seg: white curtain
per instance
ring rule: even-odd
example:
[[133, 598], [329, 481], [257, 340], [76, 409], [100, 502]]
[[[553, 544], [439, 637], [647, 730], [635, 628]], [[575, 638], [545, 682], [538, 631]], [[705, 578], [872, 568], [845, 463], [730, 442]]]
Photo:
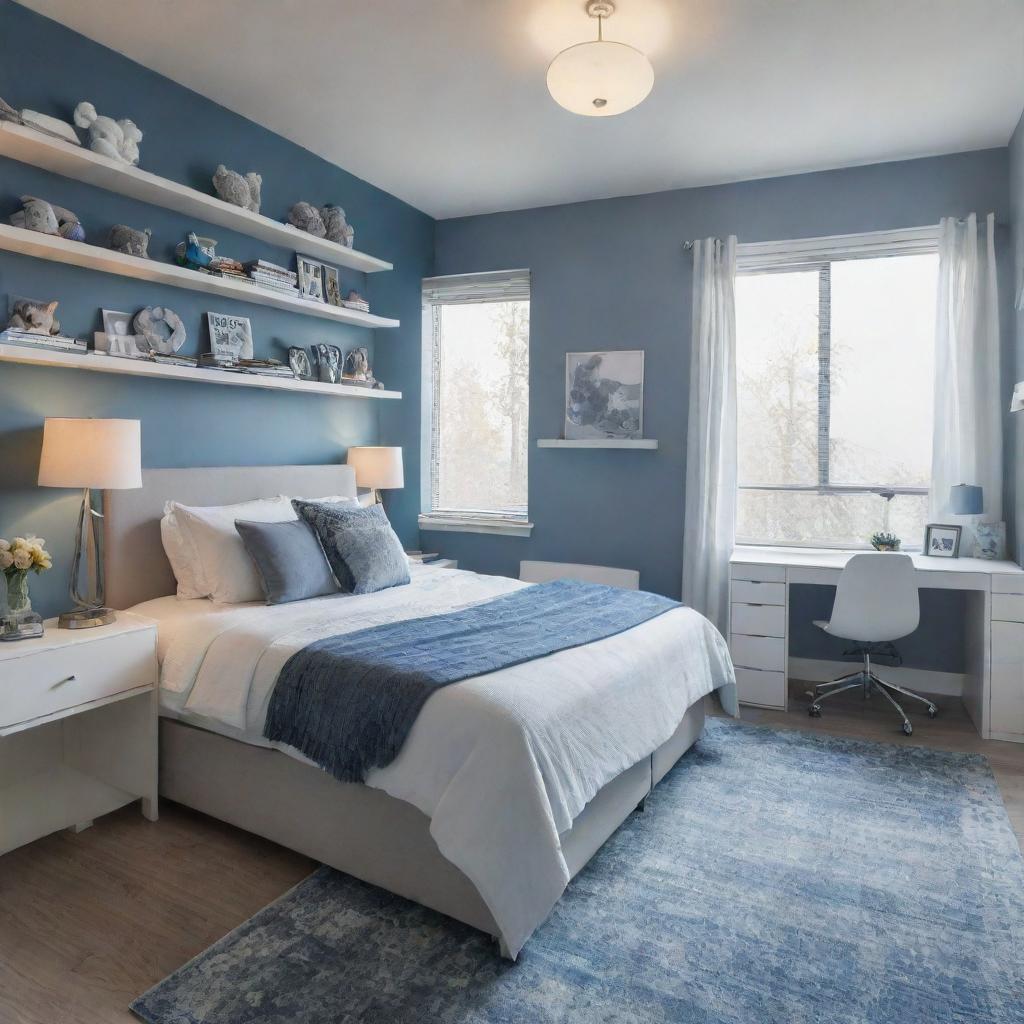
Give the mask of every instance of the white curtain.
[[736, 238], [732, 235], [725, 241], [711, 238], [693, 243], [693, 303], [683, 546], [682, 601], [707, 616], [723, 632], [727, 629], [729, 560], [734, 544], [737, 476], [737, 433], [735, 292]]
[[[950, 523], [949, 502], [951, 486], [961, 483], [983, 486], [984, 521], [1002, 520], [1002, 400], [1000, 389], [999, 319], [993, 214], [989, 214], [981, 238], [974, 213], [965, 220], [945, 218], [940, 223], [940, 252], [936, 330], [932, 474], [930, 504], [930, 520]], [[964, 555], [974, 554], [969, 543], [961, 545]]]

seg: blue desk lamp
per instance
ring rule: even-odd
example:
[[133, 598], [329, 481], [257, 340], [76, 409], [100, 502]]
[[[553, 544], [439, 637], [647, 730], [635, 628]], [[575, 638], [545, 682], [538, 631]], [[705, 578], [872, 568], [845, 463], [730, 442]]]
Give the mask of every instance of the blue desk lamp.
[[951, 487], [949, 503], [950, 512], [955, 515], [981, 515], [983, 511], [983, 487], [975, 485], [968, 485], [962, 483]]

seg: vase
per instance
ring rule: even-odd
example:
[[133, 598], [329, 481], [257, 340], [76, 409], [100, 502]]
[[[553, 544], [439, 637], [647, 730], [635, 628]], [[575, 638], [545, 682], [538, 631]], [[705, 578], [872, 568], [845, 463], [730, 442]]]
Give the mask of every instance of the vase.
[[17, 570], [7, 574], [7, 620], [15, 622], [25, 622], [33, 616], [28, 584], [28, 570]]

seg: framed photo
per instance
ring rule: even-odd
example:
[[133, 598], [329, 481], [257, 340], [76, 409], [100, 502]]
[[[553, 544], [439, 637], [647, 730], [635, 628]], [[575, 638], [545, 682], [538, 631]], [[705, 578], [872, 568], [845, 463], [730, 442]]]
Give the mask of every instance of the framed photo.
[[340, 286], [338, 269], [323, 264], [323, 279], [325, 298], [326, 302], [331, 305], [340, 307], [343, 301]]
[[960, 525], [928, 524], [926, 528], [924, 547], [924, 554], [935, 557], [958, 558], [961, 538], [961, 529]]
[[218, 361], [236, 362], [243, 359], [252, 359], [254, 355], [253, 339], [250, 322], [248, 318], [209, 312], [207, 316], [209, 326], [211, 351]]
[[644, 352], [640, 350], [570, 353], [566, 355], [565, 410], [564, 439], [638, 439], [643, 437], [643, 402]]
[[104, 331], [107, 341], [106, 351], [111, 355], [134, 357], [143, 357], [148, 349], [144, 342], [141, 346], [137, 341], [132, 324], [132, 316], [125, 312], [102, 309]]
[[303, 380], [313, 380], [315, 379], [309, 354], [305, 349], [297, 346], [293, 346], [288, 348], [288, 359], [289, 365], [296, 377]]
[[323, 265], [317, 261], [297, 253], [298, 281], [299, 291], [302, 298], [320, 302], [324, 302], [323, 277]]

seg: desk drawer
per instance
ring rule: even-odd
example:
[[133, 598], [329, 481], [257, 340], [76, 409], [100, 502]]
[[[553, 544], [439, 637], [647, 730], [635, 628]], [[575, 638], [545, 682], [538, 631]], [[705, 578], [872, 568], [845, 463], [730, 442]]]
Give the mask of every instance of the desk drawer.
[[736, 668], [736, 674], [738, 698], [741, 703], [782, 709], [786, 708], [786, 677], [784, 672], [762, 671], [743, 668]]
[[785, 583], [767, 582], [734, 579], [732, 583], [731, 594], [733, 602], [762, 605], [785, 605]]
[[743, 580], [759, 582], [773, 582], [784, 583], [786, 578], [786, 567], [782, 565], [772, 565], [752, 563], [737, 563], [730, 564], [730, 575], [732, 580]]
[[740, 635], [733, 632], [730, 647], [733, 662], [737, 667], [785, 672], [785, 640], [780, 638]]
[[46, 716], [147, 684], [156, 684], [155, 630], [148, 629], [85, 643], [75, 644], [4, 661], [0, 676], [0, 728]]
[[785, 637], [785, 628], [786, 608], [779, 606], [740, 604], [733, 603], [731, 610], [731, 630], [736, 634], [770, 637]]
[[992, 616], [994, 620], [1024, 623], [1024, 594], [992, 594]]
[[1024, 595], [1024, 573], [998, 573], [991, 576], [992, 582], [991, 588], [993, 593], [1016, 594]]

